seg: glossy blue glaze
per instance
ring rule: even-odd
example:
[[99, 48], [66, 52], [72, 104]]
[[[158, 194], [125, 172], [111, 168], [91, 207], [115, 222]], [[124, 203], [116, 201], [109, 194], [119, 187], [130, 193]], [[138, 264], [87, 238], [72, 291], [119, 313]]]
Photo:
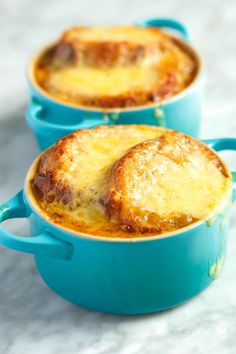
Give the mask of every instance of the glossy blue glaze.
[[[189, 88], [172, 98], [163, 102], [162, 104], [151, 105], [132, 109], [108, 110], [105, 114], [103, 110], [96, 109], [87, 109], [60, 102], [48, 96], [41, 90], [29, 79], [29, 86], [31, 98], [26, 114], [26, 118], [28, 125], [34, 133], [39, 146], [43, 150], [54, 143], [59, 138], [73, 131], [84, 128], [91, 128], [95, 126], [106, 124], [145, 124], [162, 126], [176, 130], [178, 130], [196, 137], [199, 135], [202, 110], [202, 100], [205, 75], [203, 70], [200, 75]], [[163, 27], [177, 31], [184, 41], [189, 41], [189, 35], [187, 29], [180, 23], [171, 19], [160, 18], [141, 21], [138, 24], [142, 26], [150, 26]]]
[[[25, 192], [21, 191], [14, 197], [0, 207], [0, 222], [15, 217], [28, 217], [31, 230], [31, 237], [27, 238], [14, 235], [8, 232], [0, 225], [0, 242], [4, 245], [13, 249], [34, 254], [38, 270], [45, 282], [57, 293], [71, 302], [94, 310], [119, 314], [138, 314], [159, 311], [173, 307], [193, 297], [206, 288], [220, 273], [226, 250], [227, 234], [231, 202], [224, 211], [214, 219], [203, 222], [169, 236], [140, 239], [133, 241], [77, 235], [59, 227], [45, 220], [30, 203]], [[236, 149], [236, 139], [213, 139], [206, 142], [217, 150], [228, 149]], [[233, 192], [233, 199], [236, 199], [236, 194]], [[234, 179], [234, 190], [236, 183]]]

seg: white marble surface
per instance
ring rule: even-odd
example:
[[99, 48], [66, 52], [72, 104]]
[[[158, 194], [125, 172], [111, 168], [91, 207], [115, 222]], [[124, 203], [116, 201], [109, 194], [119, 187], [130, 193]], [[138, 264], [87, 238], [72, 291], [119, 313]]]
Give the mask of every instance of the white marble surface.
[[[51, 292], [37, 274], [32, 256], [19, 253], [0, 247], [0, 354], [83, 354], [116, 353], [127, 354], [131, 353], [184, 354], [232, 354], [236, 352], [236, 269], [235, 265], [236, 251], [236, 209], [234, 205], [229, 238], [228, 255], [222, 275], [209, 289], [188, 303], [173, 310], [158, 314], [130, 317], [114, 316], [91, 312], [68, 303]], [[64, 27], [78, 23], [100, 24], [105, 23], [123, 23], [150, 16], [173, 16], [185, 22], [191, 29], [195, 44], [204, 56], [208, 69], [208, 79], [202, 133], [203, 137], [236, 136], [236, 72], [235, 68], [236, 54], [235, 38], [236, 28], [236, 2], [226, 0], [184, 1], [178, 0], [168, 1], [140, 0], [95, 1], [21, 0], [0, 0], [1, 44], [0, 71], [0, 204], [21, 188], [27, 168], [38, 152], [31, 134], [24, 124], [24, 115], [27, 99], [25, 72], [26, 61], [33, 52], [46, 42], [52, 40]], [[26, 222], [14, 221], [7, 226], [18, 234], [25, 233], [27, 228]], [[225, 155], [231, 166], [236, 168], [235, 153]]]

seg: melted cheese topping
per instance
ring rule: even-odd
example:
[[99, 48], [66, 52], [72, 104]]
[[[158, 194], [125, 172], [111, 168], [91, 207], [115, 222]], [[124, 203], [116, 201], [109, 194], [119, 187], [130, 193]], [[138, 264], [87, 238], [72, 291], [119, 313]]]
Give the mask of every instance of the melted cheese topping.
[[57, 202], [49, 203], [45, 201], [40, 201], [41, 207], [53, 218], [54, 222], [61, 223], [65, 226], [76, 229], [79, 229], [84, 232], [90, 232], [97, 235], [102, 234], [108, 235], [112, 232], [117, 236], [124, 237], [125, 233], [118, 226], [111, 223], [100, 203], [100, 199], [106, 187], [105, 181], [107, 172], [111, 167], [114, 162], [127, 152], [129, 148], [139, 143], [145, 139], [153, 138], [162, 133], [155, 129], [145, 129], [141, 126], [138, 126], [129, 133], [128, 139], [124, 139], [124, 135], [127, 131], [126, 128], [119, 131], [115, 129], [110, 132], [109, 136], [102, 132], [94, 135], [90, 140], [83, 136], [80, 144], [76, 141], [69, 146], [70, 151], [68, 155], [73, 156], [73, 162], [68, 156], [69, 164], [64, 164], [59, 172], [61, 173], [61, 180], [66, 181], [76, 193], [69, 208], [62, 204]]
[[[130, 225], [134, 222], [137, 229], [154, 228], [157, 224], [161, 223], [161, 228], [165, 229], [164, 223], [169, 223], [168, 228], [173, 229], [177, 227], [171, 225], [176, 216], [180, 217], [185, 216], [184, 221], [186, 225], [194, 221], [203, 219], [214, 211], [219, 202], [219, 196], [228, 195], [230, 182], [218, 167], [209, 160], [208, 156], [197, 149], [193, 149], [185, 156], [184, 151], [180, 151], [176, 157], [185, 157], [182, 161], [175, 158], [175, 152], [176, 146], [168, 145], [158, 153], [157, 147], [159, 142], [155, 140], [149, 140], [145, 147], [141, 144], [136, 147], [134, 153], [123, 159], [124, 168], [123, 166], [122, 182], [125, 183], [124, 198], [126, 198], [126, 206], [129, 210], [125, 212], [125, 220], [130, 219]], [[121, 183], [120, 179], [117, 183]]]
[[[126, 154], [134, 146], [147, 140], [163, 136], [167, 130], [159, 128], [140, 126], [130, 126], [101, 127], [89, 131], [81, 130], [61, 140], [55, 146], [43, 154], [38, 165], [32, 166], [32, 185], [34, 194], [39, 204], [41, 211], [45, 212], [45, 217], [58, 224], [78, 232], [114, 237], [128, 237], [149, 236], [158, 232], [142, 232], [130, 233], [124, 230], [119, 222], [114, 222], [107, 213], [101, 200], [109, 187], [108, 179], [112, 166]], [[129, 209], [144, 220], [147, 215], [154, 212], [165, 218], [169, 215], [183, 213], [192, 216], [195, 221], [210, 217], [228, 201], [231, 191], [231, 177], [216, 164], [218, 157], [214, 152], [210, 160], [200, 148], [189, 155], [189, 161], [179, 164], [163, 155], [156, 155], [148, 159], [132, 156], [132, 165], [130, 169], [127, 161], [124, 173], [124, 178], [121, 183], [126, 186], [124, 200], [129, 199], [127, 205]], [[50, 173], [57, 182], [60, 190], [70, 188], [70, 199], [64, 202], [50, 195], [50, 189], [43, 198], [35, 188], [37, 175], [43, 176], [46, 171]], [[167, 147], [171, 156], [175, 156], [175, 152], [171, 146]]]
[[67, 68], [62, 71], [56, 71], [48, 80], [48, 86], [54, 88], [55, 92], [58, 92], [57, 88], [61, 88], [59, 90], [60, 93], [62, 86], [64, 92], [70, 92], [71, 96], [75, 97], [79, 95], [92, 96], [96, 95], [107, 96], [120, 95], [127, 91], [137, 90], [139, 91], [146, 90], [150, 90], [155, 87], [158, 75], [157, 71], [155, 67], [149, 67], [145, 70], [139, 66], [132, 66], [131, 68], [123, 67], [118, 67], [106, 69], [82, 66], [80, 67], [71, 67]]
[[[212, 212], [218, 203], [219, 195], [228, 191], [228, 186], [222, 173], [212, 164], [206, 164], [206, 160], [197, 156], [194, 162], [185, 162], [182, 166], [162, 156], [157, 156], [151, 163], [147, 162], [142, 168], [142, 171], [137, 170], [130, 176], [132, 185], [136, 192], [131, 196], [130, 203], [137, 208], [145, 208], [151, 212], [158, 212], [159, 215], [164, 217], [170, 214], [176, 214], [180, 211], [197, 219], [201, 219]], [[212, 176], [216, 179], [213, 184]], [[156, 166], [153, 165], [155, 160]]]
[[197, 70], [197, 65], [193, 55], [188, 52], [169, 36], [165, 34], [158, 29], [129, 26], [130, 27], [98, 28], [76, 28], [66, 31], [56, 46], [43, 53], [36, 64], [35, 71], [36, 82], [49, 94], [65, 102], [87, 106], [92, 106], [108, 108], [113, 107], [118, 108], [148, 104], [175, 95], [187, 87], [193, 79]]

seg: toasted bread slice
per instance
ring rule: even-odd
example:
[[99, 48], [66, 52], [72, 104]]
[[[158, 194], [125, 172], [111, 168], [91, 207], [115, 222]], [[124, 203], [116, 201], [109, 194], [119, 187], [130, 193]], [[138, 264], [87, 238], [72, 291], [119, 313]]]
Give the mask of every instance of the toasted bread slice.
[[99, 196], [99, 191], [103, 188], [105, 175], [114, 162], [127, 152], [130, 147], [146, 139], [152, 138], [162, 134], [163, 128], [141, 126], [124, 126], [120, 125], [118, 126], [103, 126], [89, 130], [86, 129], [75, 132], [58, 141], [55, 145], [43, 154], [39, 164], [37, 173], [34, 178], [33, 183], [39, 194], [42, 199], [48, 202], [59, 201], [70, 206], [72, 208], [90, 200], [95, 201]]
[[113, 222], [120, 224], [122, 228], [130, 231], [142, 233], [151, 232], [161, 233], [178, 229], [201, 219], [211, 211], [217, 203], [222, 188], [228, 189], [226, 181], [229, 176], [224, 166], [214, 152], [209, 149], [199, 142], [183, 134], [167, 130], [163, 135], [143, 142], [134, 147], [118, 161], [114, 164], [108, 178], [108, 188], [101, 200], [106, 209], [109, 216]]
[[43, 89], [54, 97], [66, 102], [80, 105], [105, 108], [121, 108], [149, 104], [173, 96], [187, 87], [193, 79], [198, 70], [197, 61], [192, 52], [176, 39], [156, 28], [132, 26], [117, 26], [96, 28], [78, 27], [72, 28], [66, 31], [55, 45], [44, 52], [37, 62], [35, 69], [36, 80]]
[[99, 235], [115, 237], [133, 237], [144, 235], [160, 234], [175, 230], [207, 217], [216, 210], [221, 203], [229, 198], [231, 187], [231, 178], [228, 170], [215, 153], [203, 144], [186, 135], [162, 128], [140, 125], [116, 125], [114, 126], [103, 126], [89, 130], [80, 130], [60, 140], [52, 147], [43, 153], [33, 174], [31, 183], [34, 195], [40, 206], [52, 221], [75, 231]]
[[173, 48], [176, 46], [173, 39], [158, 28], [131, 26], [97, 27], [84, 27], [80, 26], [69, 29], [64, 32], [56, 46], [53, 59], [59, 64], [60, 60], [70, 62], [77, 65], [85, 65], [106, 68], [115, 65], [127, 66], [135, 64], [144, 64], [148, 65], [156, 63], [164, 52], [173, 51]]

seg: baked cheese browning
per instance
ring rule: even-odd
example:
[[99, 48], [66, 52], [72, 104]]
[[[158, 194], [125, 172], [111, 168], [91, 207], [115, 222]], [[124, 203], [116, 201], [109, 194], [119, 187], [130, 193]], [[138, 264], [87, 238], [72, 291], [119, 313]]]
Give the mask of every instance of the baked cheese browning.
[[227, 192], [228, 188], [229, 176], [224, 166], [214, 152], [210, 150], [202, 144], [180, 133], [169, 131], [157, 138], [145, 141], [134, 147], [118, 161], [114, 164], [108, 178], [109, 186], [101, 200], [106, 209], [109, 216], [113, 222], [120, 224], [122, 228], [132, 231], [141, 233], [152, 232], [161, 233], [178, 229], [205, 218], [218, 204], [220, 195]]
[[175, 39], [156, 28], [145, 28], [133, 26], [126, 27], [94, 28], [75, 27], [65, 32], [57, 44], [48, 50], [41, 56], [36, 64], [35, 71], [36, 80], [43, 89], [54, 97], [66, 102], [80, 105], [104, 108], [122, 108], [143, 105], [171, 97], [184, 89], [190, 84], [197, 72], [197, 66], [196, 59]]
[[162, 129], [154, 127], [150, 128], [145, 126], [104, 126], [88, 130], [80, 130], [60, 140], [51, 148], [43, 154], [38, 167], [38, 170], [33, 180], [33, 185], [40, 198], [48, 203], [59, 202], [66, 204], [73, 209], [83, 204], [98, 202], [98, 209], [102, 209], [98, 201], [104, 187], [104, 182], [107, 171], [116, 160], [120, 158], [131, 147], [144, 140], [158, 136], [162, 133]]
[[[148, 67], [146, 70], [135, 65], [130, 68], [122, 67], [118, 67], [111, 69], [104, 70], [100, 68], [96, 68], [82, 67], [78, 69], [70, 68], [66, 69], [62, 72], [58, 71], [49, 79], [47, 88], [56, 95], [60, 95], [61, 98], [66, 99], [67, 95], [61, 92], [61, 88], [69, 87], [71, 96], [75, 101], [82, 100], [84, 105], [93, 106], [99, 106], [104, 108], [115, 107], [128, 107], [145, 104], [148, 101], [158, 100], [162, 95], [167, 96], [178, 91], [178, 85], [174, 74], [163, 75], [159, 75], [155, 67]], [[136, 91], [132, 91], [134, 87]]]
[[39, 206], [53, 222], [78, 232], [115, 237], [133, 237], [153, 235], [173, 231], [205, 218], [214, 213], [218, 206], [230, 197], [231, 185], [231, 180], [229, 172], [216, 154], [201, 143], [186, 135], [162, 128], [139, 125], [117, 125], [113, 126], [103, 126], [89, 130], [80, 130], [60, 140], [52, 147], [42, 154], [32, 179], [32, 189]]
[[51, 58], [55, 64], [59, 65], [68, 62], [78, 65], [84, 65], [107, 68], [116, 65], [126, 66], [140, 63], [145, 65], [154, 64], [159, 60], [163, 53], [167, 53], [177, 47], [173, 39], [159, 29], [150, 27], [145, 28], [134, 26], [116, 26], [112, 27], [99, 27], [95, 28], [83, 27], [75, 27], [68, 30], [63, 33], [59, 41], [54, 48]]

